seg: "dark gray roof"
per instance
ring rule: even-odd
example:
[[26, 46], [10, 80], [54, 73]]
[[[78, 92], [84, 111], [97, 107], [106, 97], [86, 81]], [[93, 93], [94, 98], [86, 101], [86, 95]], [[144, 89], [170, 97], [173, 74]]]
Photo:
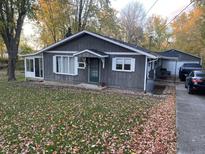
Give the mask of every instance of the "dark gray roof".
[[86, 34], [91, 35], [98, 37], [100, 37], [105, 40], [110, 41], [110, 42], [120, 46], [122, 46], [126, 48], [128, 48], [132, 51], [135, 52], [137, 51], [143, 54], [148, 55], [148, 56], [153, 58], [157, 58], [157, 54], [146, 49], [142, 47], [132, 44], [119, 40], [106, 36], [99, 34], [91, 32], [86, 31], [83, 31], [79, 32], [68, 37], [56, 43], [52, 44], [45, 48], [37, 52], [37, 53], [25, 55], [26, 56], [31, 56], [39, 54], [49, 49], [51, 49], [66, 42], [76, 38], [79, 37], [80, 37]]
[[142, 47], [137, 45], [133, 44], [120, 40], [107, 36], [100, 34], [94, 33], [97, 35], [99, 35], [103, 37], [114, 41], [125, 45], [128, 46], [129, 46], [138, 50], [140, 50], [147, 53], [152, 54], [155, 56], [158, 55], [156, 53]]
[[174, 57], [178, 58], [179, 61], [199, 61], [202, 59], [198, 57], [187, 52], [179, 51], [181, 50], [172, 49], [170, 50], [169, 50], [157, 53], [160, 54], [158, 55], [169, 57]]

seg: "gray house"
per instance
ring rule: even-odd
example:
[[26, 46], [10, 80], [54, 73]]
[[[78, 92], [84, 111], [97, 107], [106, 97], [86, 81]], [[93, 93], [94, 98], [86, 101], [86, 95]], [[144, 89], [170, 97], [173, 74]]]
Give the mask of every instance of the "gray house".
[[78, 84], [83, 83], [94, 84], [104, 86], [125, 89], [133, 89], [143, 91], [148, 91], [152, 89], [153, 85], [153, 80], [149, 73], [151, 70], [150, 63], [155, 63], [153, 62], [157, 59], [157, 55], [141, 47], [130, 44], [111, 38], [94, 33], [86, 31], [81, 31], [56, 43], [45, 48], [34, 54], [30, 54], [25, 56], [25, 77], [27, 78], [44, 80], [45, 81], [50, 81], [63, 82], [71, 84]]

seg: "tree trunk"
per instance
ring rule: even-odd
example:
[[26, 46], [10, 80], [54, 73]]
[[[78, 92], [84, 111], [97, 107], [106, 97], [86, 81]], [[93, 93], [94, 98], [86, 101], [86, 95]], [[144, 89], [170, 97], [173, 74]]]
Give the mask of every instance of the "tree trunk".
[[15, 81], [16, 79], [15, 75], [16, 63], [17, 59], [18, 47], [17, 43], [14, 41], [12, 42], [10, 42], [10, 44], [8, 52], [8, 72], [7, 70], [8, 74], [8, 81]]
[[8, 81], [15, 81], [16, 79], [15, 75], [16, 61], [16, 57], [10, 57], [9, 55], [8, 66]]
[[83, 4], [82, 5], [83, 1], [84, 0], [80, 0], [79, 4], [79, 8], [78, 21], [78, 32], [80, 32], [82, 27], [82, 18]]

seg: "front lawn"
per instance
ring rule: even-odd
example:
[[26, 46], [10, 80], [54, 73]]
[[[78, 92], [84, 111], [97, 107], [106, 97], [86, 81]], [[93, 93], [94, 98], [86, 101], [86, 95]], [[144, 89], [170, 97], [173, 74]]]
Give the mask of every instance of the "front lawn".
[[5, 77], [0, 74], [0, 153], [19, 153], [28, 152], [32, 153], [41, 152], [53, 153], [51, 152], [64, 153], [65, 151], [68, 153], [93, 153], [102, 152], [115, 153], [118, 151], [130, 153], [131, 151], [128, 142], [130, 141], [132, 129], [146, 120], [146, 114], [157, 100], [151, 97], [139, 96], [131, 96], [114, 93], [110, 93], [101, 91], [97, 92], [77, 89], [65, 88], [50, 88], [34, 86], [28, 86], [20, 81], [11, 83], [7, 82]]

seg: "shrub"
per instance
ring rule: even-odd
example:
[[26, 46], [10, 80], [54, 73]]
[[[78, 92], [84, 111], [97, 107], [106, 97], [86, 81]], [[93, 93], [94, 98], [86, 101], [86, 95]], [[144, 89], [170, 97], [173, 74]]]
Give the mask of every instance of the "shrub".
[[0, 63], [3, 64], [8, 64], [8, 58], [4, 58], [0, 57]]
[[17, 60], [16, 66], [16, 70], [24, 70], [24, 60]]

